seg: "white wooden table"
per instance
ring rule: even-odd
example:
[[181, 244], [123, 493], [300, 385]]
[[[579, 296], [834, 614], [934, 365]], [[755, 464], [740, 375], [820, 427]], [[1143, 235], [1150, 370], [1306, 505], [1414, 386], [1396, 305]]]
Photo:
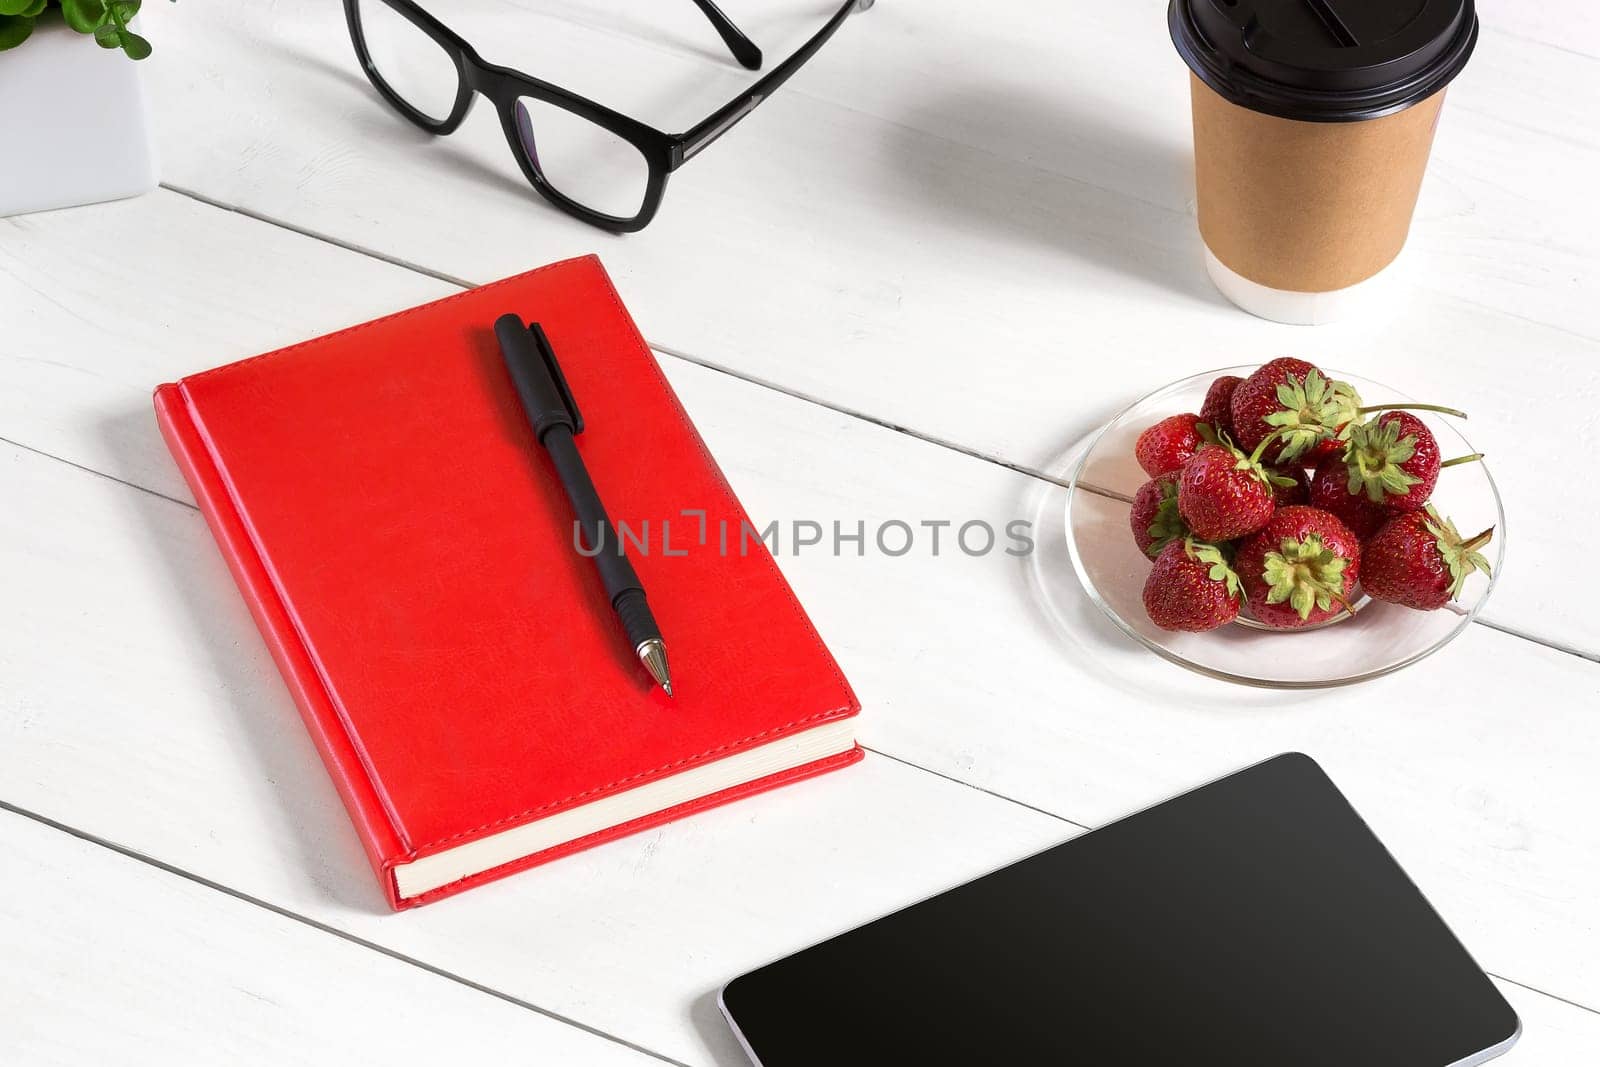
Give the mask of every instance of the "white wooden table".
[[[1209, 289], [1192, 220], [1185, 73], [1165, 37], [1163, 0], [1094, 4], [888, 0], [846, 25], [810, 68], [672, 182], [660, 217], [643, 234], [614, 239], [550, 211], [525, 188], [487, 107], [453, 138], [430, 142], [383, 107], [357, 70], [336, 2], [145, 5], [166, 188], [136, 201], [0, 221], [0, 1063], [41, 1064], [534, 1062], [555, 1064], [742, 1063], [714, 1008], [713, 990], [741, 970], [1262, 757], [1299, 748], [1327, 766], [1524, 1016], [1527, 1036], [1506, 1062], [1525, 1067], [1600, 1063], [1600, 631], [1592, 550], [1600, 395], [1600, 15], [1584, 0], [1483, 0], [1479, 55], [1452, 90], [1413, 235], [1406, 295], [1390, 318], [1312, 330], [1269, 325], [1230, 309]], [[684, 401], [757, 522], [1025, 518], [1055, 487], [1040, 477], [1065, 446], [1154, 382], [1292, 352], [1467, 408], [1507, 499], [1510, 566], [1481, 624], [1420, 666], [1354, 689], [1283, 695], [1211, 683], [1148, 656], [1084, 606], [1066, 628], [1045, 619], [1023, 566], [1007, 556], [786, 554], [781, 563], [863, 699], [864, 765], [593, 850], [406, 915], [386, 914], [346, 817], [152, 420], [153, 385], [559, 258], [598, 250]], [[747, 84], [686, 0], [474, 0], [435, 6], [493, 60], [524, 67], [671, 129], [687, 126]], [[831, 3], [728, 0], [732, 13], [773, 58], [798, 45]]]

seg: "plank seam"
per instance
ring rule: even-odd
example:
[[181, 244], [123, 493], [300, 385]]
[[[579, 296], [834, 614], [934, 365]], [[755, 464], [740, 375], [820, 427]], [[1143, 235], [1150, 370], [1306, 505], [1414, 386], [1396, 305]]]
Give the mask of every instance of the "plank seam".
[[922, 772], [951, 783], [970, 789], [1048, 817], [1087, 832], [1095, 828], [1043, 808], [974, 783], [934, 769], [863, 743], [863, 750], [911, 769]]
[[691, 1067], [685, 1063], [623, 1038], [403, 953], [287, 908], [189, 871], [92, 833], [0, 799], [0, 809], [132, 860], [274, 914], [502, 1001], [675, 1067]]
[[[499, 990], [252, 895], [31, 810], [0, 799], [0, 809], [98, 847], [246, 903], [473, 990], [676, 1067], [691, 1067], [686, 1063]], [[867, 751], [916, 770], [1043, 815], [1087, 832], [1095, 828], [887, 754], [863, 745]], [[1599, 1009], [1486, 969], [1486, 976], [1590, 1014], [1600, 1015]]]
[[357, 245], [329, 235], [301, 227], [288, 221], [215, 199], [197, 191], [162, 181], [160, 188], [198, 203], [288, 231], [329, 245], [456, 286], [464, 290], [478, 288], [478, 284], [372, 249]]

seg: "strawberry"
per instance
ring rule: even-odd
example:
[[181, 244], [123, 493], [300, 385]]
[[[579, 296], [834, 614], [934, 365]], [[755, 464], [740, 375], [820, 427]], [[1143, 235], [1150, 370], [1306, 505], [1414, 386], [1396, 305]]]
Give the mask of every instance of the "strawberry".
[[1148, 428], [1136, 440], [1135, 457], [1146, 474], [1152, 478], [1181, 467], [1200, 449], [1204, 441], [1198, 429], [1200, 417], [1192, 414], [1182, 414], [1168, 417]]
[[1234, 436], [1230, 410], [1231, 399], [1236, 388], [1245, 379], [1232, 375], [1225, 375], [1216, 379], [1209, 388], [1200, 411], [1200, 420], [1212, 427], [1216, 436]]
[[1342, 455], [1348, 435], [1361, 420], [1357, 419], [1340, 427], [1337, 435], [1321, 439], [1309, 449], [1300, 458], [1309, 470], [1314, 470], [1329, 458], [1335, 458]]
[[1362, 577], [1364, 590], [1374, 599], [1425, 611], [1436, 610], [1459, 596], [1468, 576], [1475, 570], [1491, 574], [1488, 560], [1478, 551], [1492, 539], [1493, 527], [1465, 541], [1450, 520], [1441, 517], [1430, 503], [1423, 510], [1398, 514], [1363, 545]]
[[1160, 628], [1175, 631], [1204, 632], [1227, 624], [1238, 616], [1241, 590], [1240, 581], [1218, 546], [1185, 537], [1171, 542], [1159, 554], [1144, 586], [1143, 601], [1150, 619]]
[[1250, 457], [1225, 441], [1205, 445], [1179, 472], [1179, 513], [1196, 537], [1221, 543], [1261, 529], [1273, 515], [1275, 489], [1289, 478], [1268, 471], [1260, 462], [1260, 453], [1276, 435], [1265, 440]]
[[1281, 508], [1287, 506], [1307, 503], [1309, 498], [1309, 481], [1304, 469], [1297, 465], [1291, 465], [1287, 467], [1275, 467], [1268, 470], [1269, 476], [1275, 476], [1273, 482], [1274, 507]]
[[[1442, 462], [1436, 437], [1420, 419], [1406, 411], [1391, 410], [1372, 421], [1355, 427], [1350, 432], [1342, 456], [1347, 472], [1348, 491], [1352, 494], [1364, 493], [1368, 500], [1390, 514], [1418, 511], [1426, 504], [1436, 485], [1442, 468], [1483, 458], [1477, 453]], [[1426, 410], [1446, 410], [1427, 406]]]
[[1230, 401], [1230, 412], [1236, 443], [1243, 449], [1255, 449], [1270, 434], [1281, 431], [1283, 443], [1270, 462], [1284, 464], [1303, 456], [1322, 441], [1336, 437], [1360, 416], [1360, 401], [1354, 389], [1346, 383], [1328, 380], [1314, 365], [1298, 359], [1280, 358], [1265, 364], [1237, 386]]
[[1274, 628], [1289, 629], [1319, 623], [1348, 608], [1349, 599], [1360, 577], [1361, 543], [1335, 515], [1310, 506], [1290, 506], [1277, 511], [1265, 527], [1238, 547], [1235, 562], [1249, 608], [1259, 621]]
[[1390, 518], [1382, 506], [1369, 500], [1363, 492], [1352, 492], [1349, 488], [1349, 473], [1345, 462], [1339, 458], [1330, 458], [1317, 467], [1310, 484], [1309, 497], [1310, 506], [1332, 513], [1363, 541], [1377, 531]]
[[1158, 555], [1170, 541], [1187, 536], [1188, 529], [1178, 512], [1178, 471], [1170, 471], [1144, 483], [1136, 493], [1131, 506], [1130, 524], [1134, 538], [1142, 551], [1152, 558]]

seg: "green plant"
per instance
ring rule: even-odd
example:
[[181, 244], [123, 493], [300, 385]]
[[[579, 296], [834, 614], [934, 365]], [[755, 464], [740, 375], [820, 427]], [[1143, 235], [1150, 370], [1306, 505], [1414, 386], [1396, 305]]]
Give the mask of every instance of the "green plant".
[[129, 28], [128, 24], [139, 11], [142, 0], [0, 0], [0, 52], [18, 46], [32, 33], [36, 20], [51, 10], [58, 10], [68, 26], [76, 32], [92, 36], [102, 48], [119, 48], [133, 60], [145, 59], [151, 52], [151, 45], [146, 39]]

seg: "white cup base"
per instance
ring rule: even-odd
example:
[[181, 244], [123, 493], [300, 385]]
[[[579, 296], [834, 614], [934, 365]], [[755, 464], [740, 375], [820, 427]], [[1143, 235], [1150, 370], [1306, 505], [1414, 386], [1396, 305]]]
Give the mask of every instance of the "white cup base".
[[1208, 275], [1221, 293], [1234, 304], [1253, 315], [1276, 322], [1299, 325], [1321, 325], [1369, 312], [1395, 289], [1394, 278], [1403, 255], [1371, 277], [1346, 288], [1320, 293], [1274, 289], [1246, 278], [1224, 265], [1206, 246], [1205, 255]]

